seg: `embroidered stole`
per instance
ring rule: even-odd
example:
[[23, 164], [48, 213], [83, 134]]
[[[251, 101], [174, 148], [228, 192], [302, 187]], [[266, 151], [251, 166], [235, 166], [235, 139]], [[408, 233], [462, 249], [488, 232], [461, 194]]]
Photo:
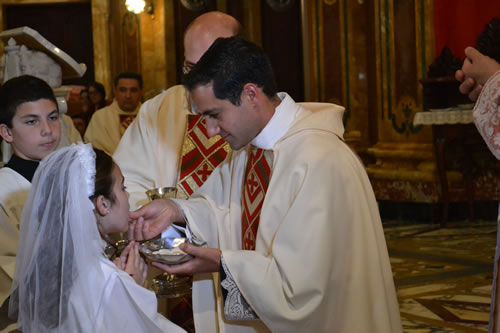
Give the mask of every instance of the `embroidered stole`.
[[212, 172], [226, 157], [230, 149], [229, 144], [223, 140], [220, 136], [209, 138], [208, 136], [205, 122], [200, 115], [189, 114], [184, 138], [181, 150], [179, 173], [177, 185], [177, 198], [186, 199], [190, 197], [206, 180]]
[[120, 137], [122, 137], [128, 127], [133, 121], [135, 118], [137, 114], [130, 115], [124, 114], [119, 114], [120, 126]]
[[271, 150], [264, 150], [260, 148], [253, 147], [248, 159], [245, 175], [242, 197], [242, 246], [244, 250], [255, 250], [257, 232], [260, 219], [260, 214], [270, 180], [273, 157]]

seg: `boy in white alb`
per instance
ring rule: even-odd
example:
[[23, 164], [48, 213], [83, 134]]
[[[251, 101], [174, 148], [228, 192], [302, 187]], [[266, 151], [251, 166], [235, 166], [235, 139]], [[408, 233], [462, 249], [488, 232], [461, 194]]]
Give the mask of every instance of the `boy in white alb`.
[[61, 133], [61, 125], [57, 103], [52, 90], [49, 85], [42, 80], [33, 76], [23, 75], [10, 80], [0, 87], [0, 137], [12, 146], [13, 154], [11, 159], [0, 171], [0, 224], [0, 303], [3, 303], [9, 294], [14, 270], [17, 247], [20, 217], [31, 187], [31, 180], [41, 159], [55, 150], [59, 144]]

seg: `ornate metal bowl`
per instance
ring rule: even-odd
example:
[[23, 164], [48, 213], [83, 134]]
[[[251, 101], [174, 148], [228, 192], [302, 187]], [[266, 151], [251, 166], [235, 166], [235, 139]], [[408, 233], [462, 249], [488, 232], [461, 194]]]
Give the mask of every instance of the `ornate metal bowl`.
[[180, 244], [189, 242], [187, 238], [161, 238], [142, 243], [139, 248], [140, 252], [146, 257], [151, 260], [154, 261], [170, 265], [175, 264], [179, 264], [187, 261], [194, 257], [186, 253], [179, 248], [178, 247]]

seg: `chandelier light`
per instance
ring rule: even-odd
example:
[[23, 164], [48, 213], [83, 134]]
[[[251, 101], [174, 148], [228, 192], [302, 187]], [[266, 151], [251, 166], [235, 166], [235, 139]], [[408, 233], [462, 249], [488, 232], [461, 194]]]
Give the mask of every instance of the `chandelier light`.
[[138, 14], [144, 11], [145, 11], [150, 14], [154, 13], [153, 12], [153, 0], [148, 0], [149, 4], [147, 4], [145, 0], [126, 0], [125, 3], [127, 10], [136, 14]]

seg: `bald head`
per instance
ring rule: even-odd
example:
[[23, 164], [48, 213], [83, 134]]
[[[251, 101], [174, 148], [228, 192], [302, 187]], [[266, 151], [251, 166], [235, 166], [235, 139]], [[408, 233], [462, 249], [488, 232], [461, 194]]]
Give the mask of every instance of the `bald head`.
[[220, 12], [208, 12], [197, 17], [187, 28], [184, 37], [184, 51], [185, 65], [192, 67], [208, 49], [217, 38], [222, 37], [229, 37], [237, 35], [240, 29], [240, 25], [238, 21], [230, 15]]

